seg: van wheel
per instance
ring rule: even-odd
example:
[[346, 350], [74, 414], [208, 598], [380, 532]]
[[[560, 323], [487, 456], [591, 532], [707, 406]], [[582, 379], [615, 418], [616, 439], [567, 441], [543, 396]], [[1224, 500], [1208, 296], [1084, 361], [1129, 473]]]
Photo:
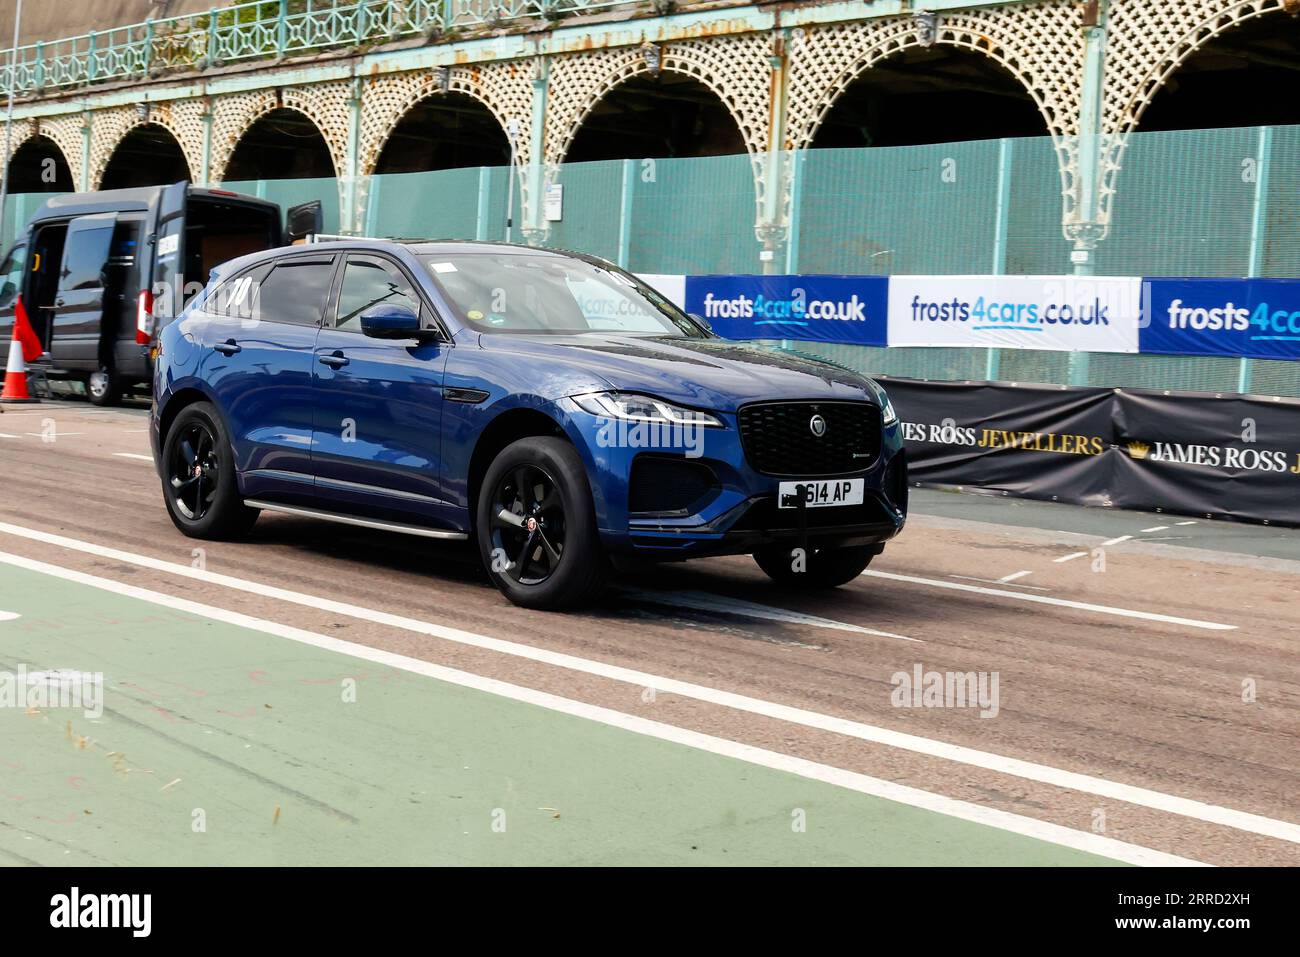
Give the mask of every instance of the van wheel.
[[177, 416], [164, 440], [162, 455], [162, 480], [164, 496], [169, 514], [176, 527], [189, 537], [208, 539], [238, 538], [247, 533], [257, 518], [259, 511], [244, 505], [238, 491], [232, 448], [224, 426], [212, 405], [206, 402], [197, 402], [183, 409]]
[[120, 402], [122, 391], [120, 381], [115, 369], [110, 365], [101, 365], [100, 369], [89, 376], [86, 385], [88, 396], [92, 404], [103, 407], [114, 406]]
[[511, 602], [524, 607], [555, 610], [576, 607], [596, 597], [605, 585], [609, 566], [598, 536], [592, 495], [582, 461], [570, 443], [551, 437], [533, 437], [519, 440], [506, 447], [490, 465], [479, 490], [475, 526], [481, 557], [492, 581]]
[[810, 549], [801, 562], [797, 562], [792, 548], [772, 546], [756, 551], [753, 556], [762, 571], [779, 584], [794, 587], [817, 588], [831, 588], [845, 584], [862, 574], [879, 551], [879, 546], [868, 546]]

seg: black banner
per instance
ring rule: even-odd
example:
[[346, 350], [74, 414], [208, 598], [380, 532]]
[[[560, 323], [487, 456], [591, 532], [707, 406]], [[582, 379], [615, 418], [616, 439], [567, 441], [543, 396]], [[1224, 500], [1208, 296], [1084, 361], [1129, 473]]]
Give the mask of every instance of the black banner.
[[1251, 396], [963, 382], [932, 382], [881, 377], [903, 423], [912, 480], [923, 483], [1004, 492], [1026, 498], [1278, 524], [1300, 525], [1300, 400]]

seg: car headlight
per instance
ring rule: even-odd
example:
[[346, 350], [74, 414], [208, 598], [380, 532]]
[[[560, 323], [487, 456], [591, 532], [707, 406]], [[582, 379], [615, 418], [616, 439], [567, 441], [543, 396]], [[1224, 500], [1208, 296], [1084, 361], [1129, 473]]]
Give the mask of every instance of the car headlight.
[[881, 395], [882, 405], [882, 422], [885, 427], [890, 427], [898, 422], [898, 417], [896, 412], [889, 397], [882, 391]]
[[614, 392], [582, 394], [571, 398], [585, 412], [604, 418], [682, 426], [722, 427], [724, 423], [716, 417], [707, 413], [678, 406], [660, 399], [638, 394]]

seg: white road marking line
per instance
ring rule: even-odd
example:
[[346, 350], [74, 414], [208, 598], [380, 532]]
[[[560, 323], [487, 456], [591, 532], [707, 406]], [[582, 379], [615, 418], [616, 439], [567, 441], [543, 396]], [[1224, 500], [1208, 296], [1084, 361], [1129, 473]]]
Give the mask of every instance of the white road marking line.
[[123, 431], [126, 434], [131, 434], [146, 433], [150, 431], [149, 429], [128, 429]]
[[[965, 581], [972, 581], [995, 585], [1000, 584], [1002, 580], [982, 578], [972, 576], [956, 575], [948, 575], [949, 578]], [[1010, 583], [1012, 587], [1020, 589], [1031, 589], [1037, 591], [1046, 591], [1050, 590], [1048, 587], [1015, 583]]]
[[1119, 544], [1132, 539], [1133, 535], [1125, 535], [1102, 542], [1102, 547], [1105, 547]]
[[1085, 551], [1079, 551], [1054, 559], [1054, 563], [1065, 563], [1081, 557], [1086, 557], [1089, 553]]
[[[208, 583], [497, 652], [640, 687], [646, 687], [724, 707], [1044, 783], [1300, 844], [1300, 825], [1047, 766], [763, 700], [520, 643], [499, 639], [234, 577], [227, 576], [0, 521], [0, 532]], [[1056, 603], [1062, 600], [1006, 592], [1010, 597]], [[924, 584], [948, 584], [924, 579], [913, 579]]]
[[49, 433], [35, 433], [29, 432], [24, 434], [32, 437], [43, 438], [47, 439], [46, 444], [54, 444], [54, 440], [72, 436], [80, 436], [87, 433], [75, 432], [68, 432], [57, 430], [55, 432]]
[[1153, 533], [1165, 530], [1167, 530], [1169, 526], [1162, 525], [1143, 529], [1140, 531], [1143, 533]]
[[135, 453], [121, 452], [114, 452], [113, 456], [145, 461], [153, 464], [153, 458], [151, 455], [147, 455]]
[[1198, 524], [1198, 521], [1182, 521], [1175, 523], [1178, 526], [1186, 526]]
[[1047, 822], [973, 804], [907, 786], [597, 706], [267, 620], [67, 569], [1, 551], [0, 562], [292, 641], [586, 719], [624, 730], [804, 777], [884, 799], [1128, 863], [1149, 866], [1207, 866], [1196, 861]]
[[[1075, 609], [1097, 613], [1219, 631], [1236, 630], [1237, 626], [1233, 625], [1197, 620], [1057, 598], [952, 582], [877, 571], [867, 569], [862, 575], [956, 590]], [[0, 531], [5, 527], [0, 523]]]
[[20, 437], [19, 435], [4, 433], [0, 433], [0, 438], [11, 439], [19, 439]]
[[0, 610], [0, 622], [16, 620], [21, 617], [21, 614], [10, 612]]
[[664, 605], [685, 607], [699, 610], [806, 625], [812, 627], [828, 629], [915, 642], [922, 640], [792, 611], [707, 593], [690, 591], [654, 592], [636, 589], [626, 589], [626, 594], [640, 601]]
[[1001, 583], [1009, 583], [1032, 574], [1032, 571], [1027, 570], [1023, 570], [1005, 576], [997, 580]]

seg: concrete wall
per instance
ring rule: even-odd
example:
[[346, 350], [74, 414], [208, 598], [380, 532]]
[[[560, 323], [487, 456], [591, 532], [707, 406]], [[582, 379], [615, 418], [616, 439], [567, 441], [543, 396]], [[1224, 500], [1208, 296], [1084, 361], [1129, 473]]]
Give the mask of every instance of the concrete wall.
[[[213, 6], [226, 6], [230, 0], [171, 0], [23, 0], [22, 44], [77, 35], [143, 21], [150, 18], [158, 18], [208, 10]], [[11, 41], [16, 0], [0, 0], [0, 47], [7, 48]]]

